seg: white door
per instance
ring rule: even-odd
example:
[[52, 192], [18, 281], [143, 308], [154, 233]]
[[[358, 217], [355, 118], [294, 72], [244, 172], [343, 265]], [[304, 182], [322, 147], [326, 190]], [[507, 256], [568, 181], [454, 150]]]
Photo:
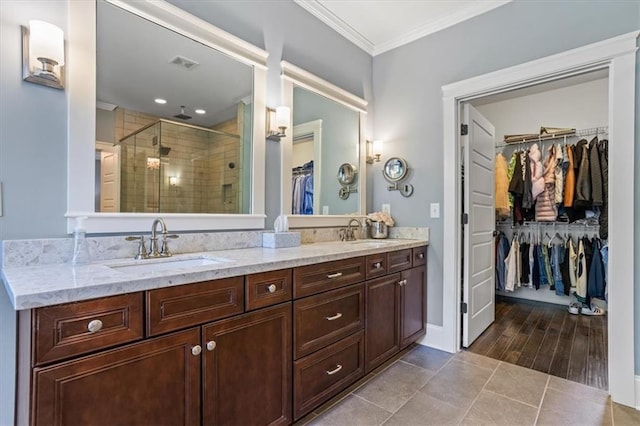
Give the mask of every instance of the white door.
[[101, 163], [100, 168], [100, 212], [119, 212], [120, 207], [119, 203], [120, 199], [119, 194], [120, 185], [119, 174], [119, 164], [118, 147], [111, 144], [107, 144], [99, 142], [95, 145], [99, 150]]
[[[469, 216], [464, 227], [463, 292], [463, 346], [467, 347], [495, 320], [495, 275], [494, 266], [495, 258], [493, 234], [495, 226], [494, 193], [494, 126], [469, 104], [464, 104], [463, 123], [467, 125], [468, 134], [464, 143], [464, 212]], [[464, 308], [466, 303], [466, 314]]]

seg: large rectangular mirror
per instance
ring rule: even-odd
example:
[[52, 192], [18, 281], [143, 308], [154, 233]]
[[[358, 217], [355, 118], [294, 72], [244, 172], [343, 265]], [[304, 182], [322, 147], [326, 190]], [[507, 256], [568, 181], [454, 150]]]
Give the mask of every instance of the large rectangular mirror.
[[[145, 231], [149, 226], [149, 218], [161, 215], [171, 222], [173, 230], [254, 229], [264, 227], [264, 111], [267, 53], [166, 2], [149, 2], [99, 0], [70, 3], [69, 66], [70, 119], [69, 134], [69, 192], [68, 231], [72, 229], [75, 216], [87, 216], [87, 232], [118, 232]], [[92, 117], [84, 109], [91, 105]]]
[[363, 133], [367, 102], [287, 62], [282, 62], [283, 84], [283, 97], [291, 107], [293, 128], [289, 135], [282, 142], [282, 212], [290, 215], [289, 224], [294, 227], [344, 225], [346, 218], [363, 215], [366, 204], [365, 198], [366, 188], [364, 140]]
[[104, 1], [97, 1], [96, 112], [96, 212], [191, 213], [251, 213], [250, 192], [253, 84], [253, 67], [185, 36]]

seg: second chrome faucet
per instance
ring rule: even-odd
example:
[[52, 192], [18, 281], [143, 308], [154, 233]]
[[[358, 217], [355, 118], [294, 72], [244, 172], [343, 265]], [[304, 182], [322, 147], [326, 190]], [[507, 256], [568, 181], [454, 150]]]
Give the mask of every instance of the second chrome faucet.
[[[173, 256], [168, 245], [168, 240], [177, 238], [180, 236], [173, 234], [169, 234], [165, 223], [162, 218], [156, 218], [152, 224], [149, 250], [147, 251], [143, 234], [139, 236], [129, 236], [125, 238], [128, 241], [139, 241], [138, 251], [134, 259], [143, 259], [163, 257], [168, 257]], [[159, 224], [161, 228], [161, 236], [159, 237], [157, 233]]]

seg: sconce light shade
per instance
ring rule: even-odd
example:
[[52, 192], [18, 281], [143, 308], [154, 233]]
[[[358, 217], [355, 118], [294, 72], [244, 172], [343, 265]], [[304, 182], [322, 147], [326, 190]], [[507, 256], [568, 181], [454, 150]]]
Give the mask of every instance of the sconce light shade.
[[170, 176], [169, 178], [169, 182], [170, 186], [176, 186], [178, 181], [178, 178], [175, 176]]
[[266, 138], [275, 141], [280, 141], [281, 138], [286, 136], [286, 129], [290, 127], [290, 108], [286, 106], [280, 106], [275, 109], [267, 108], [266, 127], [267, 125], [266, 134]]
[[59, 89], [63, 89], [63, 75], [62, 70], [65, 63], [64, 48], [64, 33], [60, 28], [54, 25], [43, 21], [35, 20], [29, 21], [29, 28], [22, 27], [23, 43], [23, 79], [27, 81]]
[[375, 140], [373, 141], [367, 141], [367, 157], [366, 161], [368, 164], [372, 164], [375, 162], [380, 162], [381, 157], [383, 150], [383, 140]]

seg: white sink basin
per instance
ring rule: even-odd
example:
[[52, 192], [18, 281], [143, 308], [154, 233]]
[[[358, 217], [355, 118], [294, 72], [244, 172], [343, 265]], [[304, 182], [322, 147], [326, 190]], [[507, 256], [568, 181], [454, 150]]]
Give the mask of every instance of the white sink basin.
[[152, 273], [162, 271], [176, 270], [176, 271], [223, 263], [232, 261], [227, 259], [201, 256], [197, 257], [183, 258], [172, 258], [152, 259], [138, 260], [130, 262], [122, 262], [106, 265], [115, 270], [126, 273]]

